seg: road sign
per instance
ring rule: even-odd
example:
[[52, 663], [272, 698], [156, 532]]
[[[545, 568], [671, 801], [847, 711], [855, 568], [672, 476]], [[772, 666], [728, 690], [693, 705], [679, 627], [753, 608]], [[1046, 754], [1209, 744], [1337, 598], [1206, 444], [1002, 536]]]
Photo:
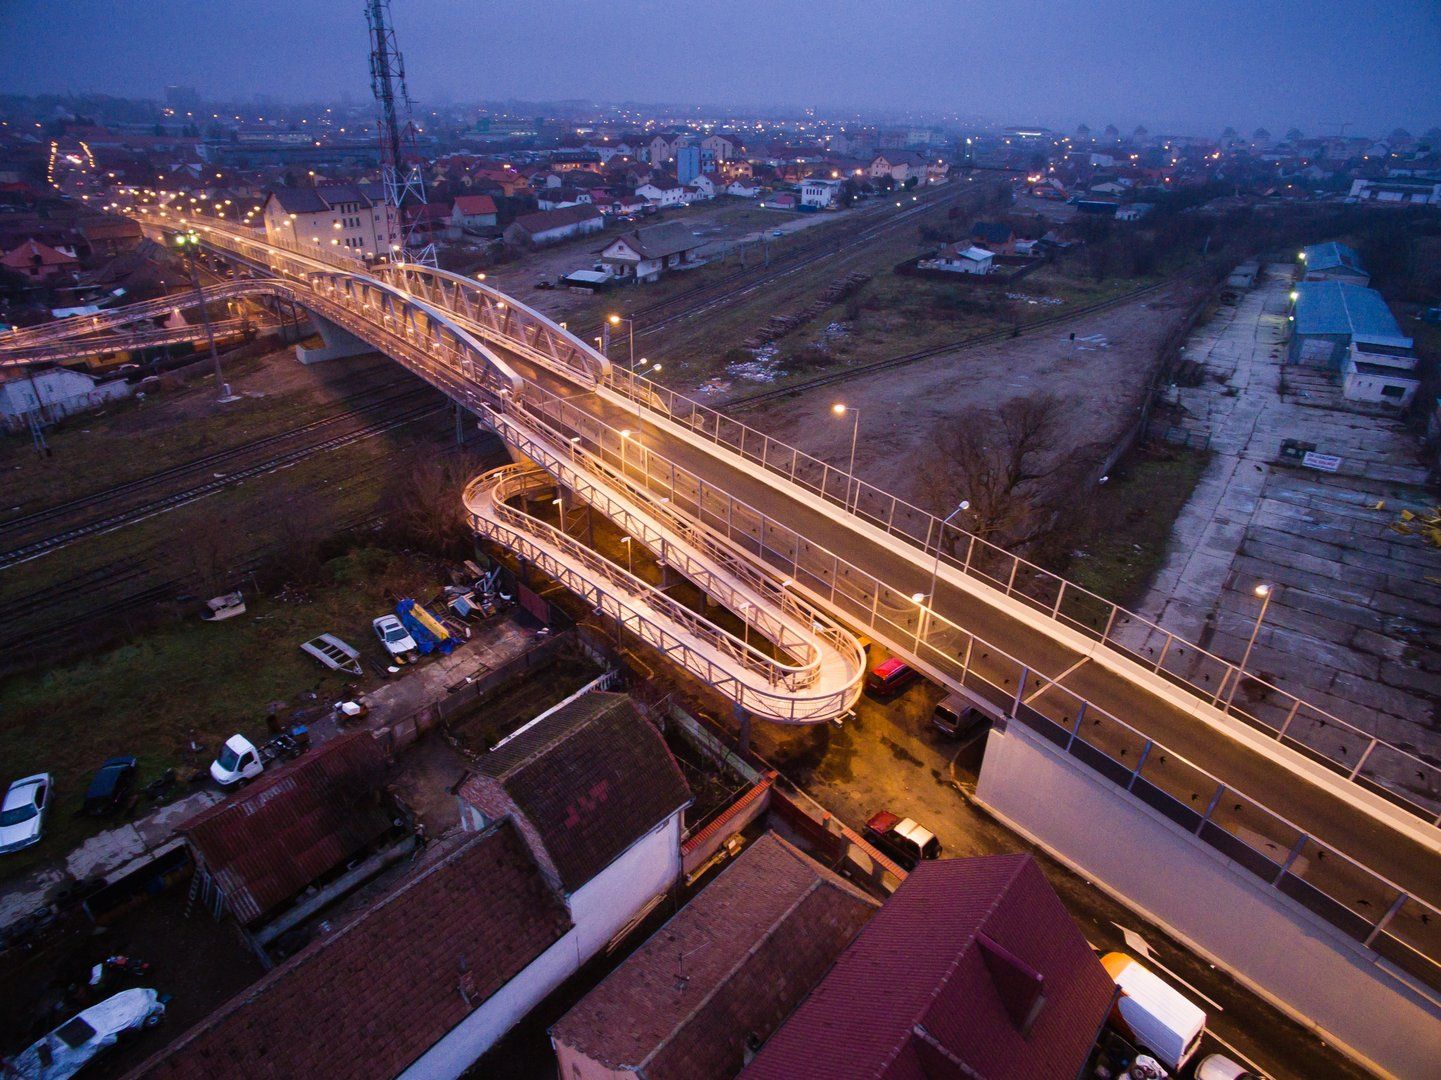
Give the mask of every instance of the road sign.
[[1302, 458], [1302, 464], [1307, 467], [1333, 473], [1337, 472], [1343, 460], [1338, 456], [1313, 452], [1306, 452]]

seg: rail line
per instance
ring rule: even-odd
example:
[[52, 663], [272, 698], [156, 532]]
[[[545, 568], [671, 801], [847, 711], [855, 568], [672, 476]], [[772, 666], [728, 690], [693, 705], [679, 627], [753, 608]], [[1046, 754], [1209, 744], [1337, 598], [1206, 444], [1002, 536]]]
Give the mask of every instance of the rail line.
[[401, 393], [346, 410], [284, 431], [261, 437], [159, 470], [131, 480], [48, 507], [8, 519], [0, 519], [0, 537], [66, 517], [79, 511], [123, 497], [202, 469], [212, 469], [249, 453], [283, 444], [288, 441], [356, 419], [363, 419], [365, 413], [434, 393], [429, 386], [413, 385], [413, 380], [402, 378], [359, 392], [358, 398], [405, 383], [412, 383], [410, 387]]
[[385, 421], [280, 454], [234, 472], [148, 502], [123, 512], [111, 515], [56, 533], [45, 539], [0, 552], [0, 570], [8, 569], [43, 556], [82, 539], [103, 535], [202, 499], [236, 483], [288, 467], [316, 454], [354, 444], [448, 409], [449, 405], [425, 404], [404, 412]]

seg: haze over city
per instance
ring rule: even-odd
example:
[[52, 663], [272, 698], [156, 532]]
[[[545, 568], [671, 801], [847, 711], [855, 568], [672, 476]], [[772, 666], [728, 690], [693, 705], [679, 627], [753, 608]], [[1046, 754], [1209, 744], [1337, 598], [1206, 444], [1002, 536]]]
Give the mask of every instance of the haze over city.
[[638, 3], [393, 0], [0, 0], [0, 1078], [24, 1080], [951, 1080], [1434, 1080], [1441, 1037], [1441, 8], [1434, 2], [1180, 0]]
[[[838, 0], [824, 6], [757, 0], [679, 6], [659, 0], [627, 4], [418, 1], [396, 11], [395, 24], [408, 52], [427, 61], [412, 64], [411, 89], [418, 102], [569, 99], [960, 116], [1001, 123], [1135, 127], [1197, 134], [1262, 127], [1319, 134], [1429, 127], [1441, 92], [1441, 6], [1426, 0], [1280, 0], [1262, 5], [1240, 0], [1187, 4], [1108, 0], [1036, 0], [984, 5], [938, 0], [881, 5], [863, 0]], [[205, 5], [175, 0], [120, 5], [104, 0], [11, 0], [0, 8], [6, 51], [0, 62], [0, 88], [14, 92], [160, 93], [167, 81], [194, 85], [216, 100], [316, 100], [369, 93], [363, 62], [367, 45], [350, 8], [333, 0], [255, 0]]]

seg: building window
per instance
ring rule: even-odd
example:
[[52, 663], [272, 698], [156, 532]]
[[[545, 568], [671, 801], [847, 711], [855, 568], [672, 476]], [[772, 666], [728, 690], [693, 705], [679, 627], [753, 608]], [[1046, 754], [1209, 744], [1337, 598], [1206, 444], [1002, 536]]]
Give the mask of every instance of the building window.
[[1400, 398], [1404, 396], [1405, 391], [1403, 387], [1391, 385], [1382, 386], [1381, 393], [1383, 397]]

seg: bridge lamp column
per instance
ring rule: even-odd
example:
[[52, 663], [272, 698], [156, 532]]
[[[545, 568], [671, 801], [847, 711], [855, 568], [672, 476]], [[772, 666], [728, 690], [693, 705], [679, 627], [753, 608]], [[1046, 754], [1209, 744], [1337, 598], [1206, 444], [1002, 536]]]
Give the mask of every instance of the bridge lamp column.
[[217, 401], [226, 402], [229, 398], [223, 379], [221, 364], [215, 343], [212, 326], [204, 299], [195, 258], [195, 253], [200, 241], [197, 233], [192, 228], [176, 235], [175, 244], [186, 260], [200, 310], [216, 380]]
[[620, 543], [625, 545], [627, 556], [627, 565], [628, 573], [633, 576], [634, 572], [633, 557], [633, 538], [628, 535], [621, 537]]
[[1268, 609], [1270, 601], [1278, 586], [1263, 582], [1257, 584], [1252, 591], [1262, 602], [1248, 642], [1239, 665], [1236, 670], [1234, 679], [1227, 693], [1226, 709], [1229, 713], [1237, 688], [1245, 675], [1245, 671]]
[[[942, 550], [941, 546], [944, 527], [950, 524], [956, 516], [970, 508], [970, 500], [962, 500], [950, 514], [942, 520], [941, 535], [937, 535], [936, 546], [936, 555], [930, 581], [929, 592], [923, 596], [929, 600], [932, 609], [935, 605], [935, 597], [938, 580], [938, 573]], [[930, 613], [923, 607], [923, 618]], [[918, 644], [921, 636], [924, 631], [918, 631]], [[916, 594], [918, 598], [924, 594]]]
[[832, 413], [837, 416], [844, 416], [849, 412], [854, 415], [854, 419], [847, 477], [846, 510], [853, 510], [851, 493], [853, 484], [856, 490], [856, 503], [858, 503], [859, 485], [855, 478], [855, 461], [858, 438], [860, 411], [843, 403], [837, 403], [832, 406]]

